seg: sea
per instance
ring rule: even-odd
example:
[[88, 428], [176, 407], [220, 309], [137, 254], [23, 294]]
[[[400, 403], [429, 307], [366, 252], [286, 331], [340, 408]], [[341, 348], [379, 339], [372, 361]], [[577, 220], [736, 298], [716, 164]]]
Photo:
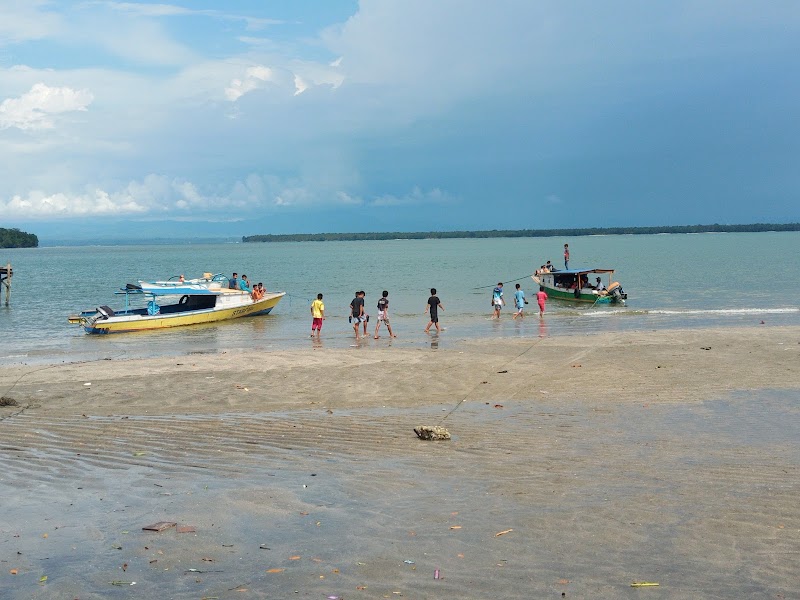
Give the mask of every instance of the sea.
[[[0, 297], [0, 365], [26, 365], [107, 359], [170, 356], [248, 350], [278, 351], [310, 347], [363, 349], [390, 345], [403, 348], [457, 348], [464, 340], [537, 338], [543, 336], [603, 334], [607, 332], [669, 329], [800, 325], [800, 304], [795, 289], [800, 273], [800, 232], [621, 235], [557, 238], [440, 239], [339, 242], [307, 242], [44, 247], [0, 250], [0, 263], [14, 267], [9, 307]], [[270, 315], [174, 329], [103, 336], [89, 335], [66, 321], [69, 315], [101, 305], [121, 308], [125, 297], [114, 294], [127, 283], [167, 279], [182, 274], [188, 279], [207, 273], [247, 274], [251, 282], [263, 282], [268, 291], [286, 291], [286, 295]], [[571, 247], [571, 268], [612, 268], [628, 296], [627, 305], [579, 305], [550, 299], [543, 320], [538, 317], [531, 274], [548, 259], [561, 268], [564, 242]], [[348, 307], [357, 290], [365, 290], [367, 311], [371, 316], [368, 339], [355, 346]], [[398, 338], [372, 339], [377, 312], [376, 305], [383, 289], [389, 292], [391, 323]], [[439, 315], [443, 331], [438, 337], [425, 334], [425, 304], [434, 286], [445, 310]], [[327, 316], [319, 344], [310, 340], [310, 301], [322, 292]], [[505, 283], [507, 305], [499, 321], [491, 320], [491, 291], [499, 281]], [[530, 301], [525, 319], [512, 320], [514, 283], [520, 283]]]

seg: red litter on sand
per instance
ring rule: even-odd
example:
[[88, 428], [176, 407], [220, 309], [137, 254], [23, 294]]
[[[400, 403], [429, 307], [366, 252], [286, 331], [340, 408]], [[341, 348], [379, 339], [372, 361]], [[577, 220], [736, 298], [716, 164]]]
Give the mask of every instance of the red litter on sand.
[[440, 579], [440, 570], [438, 569], [437, 568], [434, 572], [434, 579], [436, 580]]

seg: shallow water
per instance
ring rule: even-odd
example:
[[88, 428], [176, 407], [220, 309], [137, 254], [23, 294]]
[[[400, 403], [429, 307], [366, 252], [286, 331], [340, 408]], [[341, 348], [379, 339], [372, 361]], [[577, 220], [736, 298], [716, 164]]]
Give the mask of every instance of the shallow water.
[[[144, 356], [223, 351], [231, 349], [306, 347], [310, 326], [309, 301], [323, 292], [328, 316], [323, 329], [324, 347], [347, 347], [352, 344], [353, 329], [346, 320], [354, 290], [367, 290], [367, 312], [376, 317], [375, 305], [382, 289], [390, 290], [390, 312], [399, 345], [414, 347], [431, 343], [421, 332], [428, 321], [423, 313], [430, 287], [436, 287], [445, 309], [440, 318], [446, 331], [439, 344], [456, 344], [463, 338], [571, 335], [603, 331], [638, 330], [670, 328], [800, 324], [800, 305], [789, 285], [800, 271], [800, 232], [774, 233], [631, 236], [597, 236], [567, 239], [540, 238], [435, 240], [400, 240], [385, 242], [347, 242], [150, 246], [74, 247], [6, 250], [1, 258], [14, 266], [11, 307], [0, 307], [0, 360], [2, 364], [84, 360], [113, 356]], [[271, 315], [226, 323], [107, 337], [89, 336], [66, 322], [67, 315], [102, 304], [119, 307], [123, 299], [112, 293], [129, 282], [167, 278], [182, 273], [191, 278], [206, 271], [230, 273], [234, 269], [287, 294]], [[534, 294], [529, 274], [549, 257], [558, 266], [562, 243], [570, 242], [574, 266], [612, 267], [630, 297], [626, 307], [578, 305], [549, 301], [545, 321], [540, 324], [531, 304], [525, 322], [511, 322], [511, 308], [506, 306], [501, 323], [490, 321], [489, 293], [498, 280], [506, 281], [506, 300], [512, 299], [515, 279], [519, 279], [529, 298]], [[367, 333], [374, 334], [374, 319]]]
[[[17, 429], [40, 436], [5, 451], [9, 461], [0, 481], [6, 491], [0, 522], [0, 578], [5, 598], [58, 597], [102, 598], [301, 597], [528, 598], [533, 597], [636, 598], [642, 591], [628, 587], [631, 581], [657, 581], [670, 597], [725, 598], [787, 594], [795, 583], [792, 555], [797, 485], [800, 449], [786, 441], [797, 440], [800, 405], [792, 391], [745, 392], [699, 404], [599, 404], [567, 398], [505, 402], [503, 410], [477, 402], [464, 404], [444, 421], [455, 437], [448, 443], [418, 442], [410, 431], [414, 423], [439, 421], [452, 405], [410, 411], [392, 409], [341, 411], [327, 418], [309, 410], [286, 414], [232, 414], [187, 417], [99, 417], [68, 423], [30, 413], [6, 422], [11, 447]], [[141, 527], [163, 519], [196, 526], [197, 533], [143, 532]]]

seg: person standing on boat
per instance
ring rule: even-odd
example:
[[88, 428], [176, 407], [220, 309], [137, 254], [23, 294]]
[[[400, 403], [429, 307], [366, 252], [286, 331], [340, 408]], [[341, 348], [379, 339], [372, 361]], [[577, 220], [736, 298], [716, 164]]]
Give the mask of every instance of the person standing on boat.
[[518, 282], [515, 287], [516, 287], [515, 295], [515, 304], [517, 311], [512, 317], [512, 319], [516, 319], [517, 317], [524, 318], [523, 310], [526, 303], [527, 305], [527, 301], [525, 298], [524, 292], [521, 288], [521, 286]]
[[243, 274], [241, 279], [239, 282], [239, 289], [246, 292], [250, 293], [252, 291], [249, 280], [245, 274]]
[[493, 291], [492, 296], [492, 305], [494, 309], [494, 313], [491, 319], [499, 319], [502, 307], [505, 303], [503, 296], [503, 286], [502, 282], [499, 282]]
[[353, 300], [350, 305], [351, 313], [350, 319], [353, 325], [356, 341], [359, 341], [360, 337], [359, 332], [361, 323], [364, 318], [364, 299], [361, 295], [361, 291], [357, 291]]
[[564, 244], [564, 259], [565, 269], [569, 271], [569, 266], [570, 254], [568, 244]]
[[239, 289], [239, 285], [238, 274], [234, 272], [232, 277], [229, 281], [229, 289]]

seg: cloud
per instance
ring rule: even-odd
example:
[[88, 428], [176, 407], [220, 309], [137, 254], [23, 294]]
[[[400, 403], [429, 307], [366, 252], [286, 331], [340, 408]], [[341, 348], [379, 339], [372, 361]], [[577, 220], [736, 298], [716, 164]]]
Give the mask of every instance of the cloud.
[[271, 80], [273, 76], [272, 70], [266, 67], [259, 65], [246, 69], [243, 79], [237, 78], [233, 79], [225, 90], [225, 96], [229, 101], [234, 102], [247, 93], [263, 86], [267, 82]]
[[45, 218], [49, 219], [65, 217], [127, 215], [147, 212], [147, 208], [128, 198], [116, 198], [99, 189], [90, 193], [75, 195], [60, 193], [48, 195], [40, 191], [31, 192], [24, 198], [18, 195], [5, 202], [0, 201], [0, 208], [4, 214], [10, 217], [25, 218]]
[[55, 13], [45, 10], [51, 3], [45, 0], [3, 0], [0, 4], [0, 46], [45, 38], [52, 35], [60, 30], [62, 26], [61, 17]]
[[375, 198], [367, 205], [378, 207], [389, 207], [406, 206], [426, 204], [441, 204], [454, 202], [455, 198], [448, 194], [437, 188], [425, 191], [415, 186], [410, 193], [404, 196], [384, 195]]
[[219, 11], [211, 9], [192, 9], [177, 5], [158, 3], [141, 3], [119, 2], [112, 1], [106, 2], [86, 2], [85, 5], [100, 5], [136, 16], [143, 17], [202, 16], [230, 21], [244, 21], [248, 30], [259, 30], [271, 25], [279, 25], [285, 22], [281, 20], [255, 17]]
[[[363, 205], [361, 198], [330, 186], [333, 182], [295, 178], [281, 178], [274, 175], [251, 174], [235, 183], [227, 190], [209, 191], [186, 179], [150, 174], [141, 180], [131, 181], [122, 187], [91, 185], [82, 193], [32, 191], [24, 195], [15, 195], [5, 202], [0, 199], [0, 213], [7, 217], [39, 219], [55, 219], [91, 216], [133, 216], [140, 217], [160, 215], [166, 218], [221, 218], [236, 220], [264, 212], [323, 205], [333, 203], [343, 205]], [[435, 199], [443, 195], [437, 190], [424, 194], [416, 188], [409, 196], [419, 202], [427, 198]], [[397, 199], [401, 202], [410, 200]]]
[[34, 130], [49, 129], [55, 127], [55, 117], [60, 114], [77, 111], [85, 111], [94, 99], [93, 93], [85, 89], [77, 90], [67, 87], [49, 87], [43, 83], [36, 83], [30, 91], [18, 98], [10, 98], [3, 101], [0, 105], [0, 129], [7, 129], [13, 127], [24, 130]]

